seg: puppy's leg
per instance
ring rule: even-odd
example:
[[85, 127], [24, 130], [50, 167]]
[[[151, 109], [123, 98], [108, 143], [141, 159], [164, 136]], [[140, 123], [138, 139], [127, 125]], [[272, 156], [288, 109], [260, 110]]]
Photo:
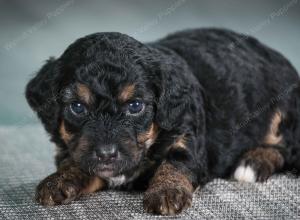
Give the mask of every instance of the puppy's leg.
[[187, 175], [168, 162], [163, 162], [160, 166], [151, 181], [149, 187], [145, 193], [144, 198], [144, 209], [148, 212], [165, 215], [174, 214], [178, 213], [192, 205], [192, 195], [194, 188]]
[[233, 175], [236, 180], [244, 182], [254, 182], [259, 181], [261, 182], [267, 180], [271, 175], [282, 167], [284, 163], [284, 159], [282, 155], [276, 148], [272, 147], [259, 147], [249, 151], [244, 154], [237, 167]]
[[99, 190], [105, 186], [104, 181], [97, 177], [91, 177], [84, 173], [72, 163], [68, 163], [61, 166], [58, 171], [52, 174], [41, 181], [37, 187], [36, 192], [36, 199], [40, 204], [50, 206], [61, 204], [65, 204], [69, 203], [77, 198], [81, 195], [85, 193], [90, 193]]

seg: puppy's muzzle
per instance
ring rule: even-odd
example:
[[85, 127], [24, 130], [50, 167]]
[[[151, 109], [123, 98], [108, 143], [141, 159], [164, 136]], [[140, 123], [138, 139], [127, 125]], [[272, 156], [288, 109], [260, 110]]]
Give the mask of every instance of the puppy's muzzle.
[[96, 154], [99, 159], [99, 161], [103, 162], [110, 163], [116, 160], [118, 156], [118, 150], [116, 145], [114, 144], [111, 144], [107, 145], [102, 145], [98, 146], [95, 150]]

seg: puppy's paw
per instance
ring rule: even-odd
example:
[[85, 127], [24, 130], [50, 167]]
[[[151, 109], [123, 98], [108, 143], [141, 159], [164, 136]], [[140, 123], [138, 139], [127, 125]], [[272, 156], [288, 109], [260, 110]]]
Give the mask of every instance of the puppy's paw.
[[252, 159], [248, 159], [246, 160], [242, 160], [238, 167], [237, 168], [234, 173], [234, 179], [235, 179], [240, 182], [248, 182], [252, 183], [257, 182], [261, 182], [265, 181], [272, 175], [274, 171], [274, 167], [268, 161], [264, 161]]
[[277, 149], [273, 148], [257, 148], [252, 150], [251, 150], [245, 154], [243, 159], [240, 162], [235, 171], [233, 175], [236, 180], [243, 182], [258, 182], [256, 181], [262, 182], [267, 180], [275, 171], [279, 169], [283, 166], [284, 162], [283, 156], [281, 154]]
[[145, 211], [151, 213], [165, 215], [173, 215], [181, 212], [191, 206], [192, 202], [192, 193], [183, 187], [173, 187], [169, 188], [151, 189], [150, 189], [145, 192], [144, 199], [143, 203]]
[[61, 204], [67, 204], [77, 198], [80, 194], [81, 185], [80, 180], [75, 178], [71, 179], [67, 176], [63, 174], [55, 173], [46, 178], [42, 181], [41, 181], [37, 187], [36, 191], [36, 195], [35, 197], [37, 202], [43, 205], [50, 206]]

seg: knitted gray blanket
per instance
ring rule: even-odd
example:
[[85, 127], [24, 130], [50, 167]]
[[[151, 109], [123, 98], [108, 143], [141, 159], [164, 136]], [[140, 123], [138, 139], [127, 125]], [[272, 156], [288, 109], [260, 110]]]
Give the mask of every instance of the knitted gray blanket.
[[41, 127], [37, 125], [25, 125], [27, 126], [4, 127], [0, 127], [0, 219], [257, 219], [300, 219], [300, 179], [295, 177], [291, 174], [281, 175], [274, 176], [264, 183], [238, 183], [233, 181], [217, 179], [209, 183], [205, 187], [194, 194], [193, 203], [192, 207], [180, 215], [173, 217], [164, 217], [147, 214], [143, 212], [142, 203], [142, 194], [134, 192], [106, 191], [84, 196], [80, 200], [72, 202], [71, 204], [54, 207], [44, 207], [39, 205], [33, 200], [35, 188], [39, 181], [55, 170], [53, 161], [54, 149], [47, 136]]

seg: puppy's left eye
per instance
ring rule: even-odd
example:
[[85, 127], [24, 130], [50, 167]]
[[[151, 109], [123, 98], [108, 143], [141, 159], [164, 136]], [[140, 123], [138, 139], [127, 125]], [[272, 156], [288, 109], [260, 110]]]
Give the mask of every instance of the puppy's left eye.
[[128, 103], [128, 107], [126, 108], [128, 108], [127, 113], [133, 115], [135, 115], [143, 111], [145, 106], [145, 105], [142, 101], [138, 100], [134, 100], [134, 101]]
[[78, 115], [80, 115], [86, 112], [86, 108], [85, 107], [82, 103], [78, 102], [74, 102], [70, 104], [70, 108], [73, 114]]

